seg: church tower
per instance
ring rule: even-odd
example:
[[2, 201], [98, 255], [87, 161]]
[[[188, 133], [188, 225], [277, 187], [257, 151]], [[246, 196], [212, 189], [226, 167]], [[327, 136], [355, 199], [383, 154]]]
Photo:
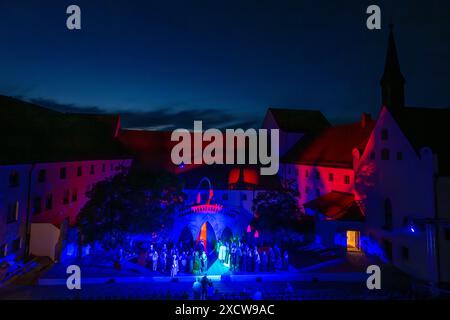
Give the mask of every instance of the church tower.
[[384, 71], [380, 82], [382, 90], [382, 105], [387, 107], [392, 110], [400, 108], [405, 106], [404, 93], [404, 89], [405, 81], [400, 69], [397, 53], [395, 41], [393, 31], [393, 26], [391, 23], [390, 29], [387, 52], [386, 57]]

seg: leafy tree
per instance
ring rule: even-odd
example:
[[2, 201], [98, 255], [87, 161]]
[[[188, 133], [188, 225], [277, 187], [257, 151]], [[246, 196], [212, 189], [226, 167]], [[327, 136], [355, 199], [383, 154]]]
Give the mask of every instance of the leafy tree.
[[181, 181], [174, 175], [164, 172], [153, 172], [141, 169], [132, 169], [128, 174], [119, 174], [110, 180], [99, 182], [88, 195], [90, 199], [80, 212], [77, 223], [84, 243], [91, 243], [100, 240], [106, 247], [114, 247], [122, 242], [125, 235], [129, 233], [149, 233], [158, 232], [172, 226], [176, 207], [182, 204], [184, 198]]
[[294, 188], [288, 187], [277, 190], [271, 190], [259, 192], [256, 196], [253, 201], [252, 209], [254, 213], [254, 218], [251, 224], [259, 231], [275, 231], [281, 229], [292, 229], [296, 227], [300, 218], [300, 211], [298, 207], [298, 191]]

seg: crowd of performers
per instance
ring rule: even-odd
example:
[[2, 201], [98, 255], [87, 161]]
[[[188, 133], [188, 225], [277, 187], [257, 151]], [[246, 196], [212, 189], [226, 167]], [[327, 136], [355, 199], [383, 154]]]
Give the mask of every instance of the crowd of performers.
[[174, 278], [178, 273], [187, 274], [205, 274], [210, 266], [208, 263], [212, 261], [217, 257], [220, 263], [234, 272], [272, 272], [276, 270], [287, 270], [289, 257], [287, 250], [282, 250], [277, 244], [269, 245], [251, 245], [241, 240], [217, 241], [211, 252], [207, 252], [204, 242], [201, 239], [197, 244], [191, 245], [181, 242], [177, 245], [163, 243], [158, 245], [152, 244], [146, 248], [141, 248], [137, 259], [137, 263], [147, 267], [156, 272], [169, 273]]

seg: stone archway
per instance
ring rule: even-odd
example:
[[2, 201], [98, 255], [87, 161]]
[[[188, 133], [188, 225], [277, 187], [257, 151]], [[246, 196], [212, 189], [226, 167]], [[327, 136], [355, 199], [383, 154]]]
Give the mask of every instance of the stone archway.
[[221, 241], [228, 242], [233, 238], [233, 234], [230, 228], [229, 227], [225, 227], [222, 233], [221, 237]]
[[189, 226], [186, 226], [181, 230], [179, 238], [179, 243], [182, 243], [183, 249], [186, 248], [190, 248], [193, 246], [194, 242], [194, 238], [191, 231], [188, 227]]

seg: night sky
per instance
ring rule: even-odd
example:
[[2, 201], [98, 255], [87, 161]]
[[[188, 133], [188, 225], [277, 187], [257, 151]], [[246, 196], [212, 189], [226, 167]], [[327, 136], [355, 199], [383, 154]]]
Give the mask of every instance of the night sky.
[[[218, 1], [212, 0], [180, 1], [90, 0], [84, 1], [0, 0], [0, 93], [36, 102], [60, 110], [91, 112], [122, 112], [123, 126], [167, 129], [177, 127], [192, 128], [193, 120], [204, 120], [204, 127], [247, 127], [259, 125], [268, 106], [320, 109], [334, 123], [359, 119], [361, 112], [365, 111], [377, 116], [381, 101], [379, 83], [382, 74], [388, 34], [388, 24], [393, 21], [402, 71], [406, 79], [406, 104], [413, 106], [450, 107], [450, 1], [299, 1]], [[66, 30], [66, 7], [71, 4], [80, 5], [82, 13], [82, 31]], [[377, 3], [382, 9], [382, 30], [371, 31], [366, 28], [366, 7]]]

